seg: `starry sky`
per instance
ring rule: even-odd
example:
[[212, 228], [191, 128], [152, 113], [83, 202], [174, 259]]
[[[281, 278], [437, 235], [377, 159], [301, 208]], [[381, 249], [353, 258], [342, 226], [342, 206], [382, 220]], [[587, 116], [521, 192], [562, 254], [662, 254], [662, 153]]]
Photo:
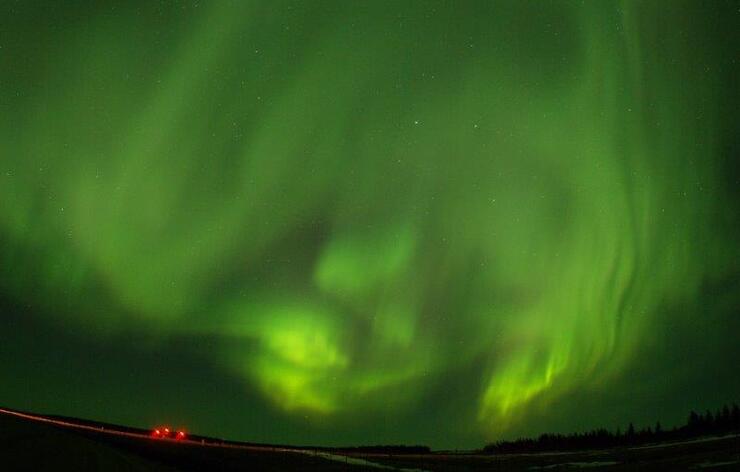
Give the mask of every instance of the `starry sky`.
[[1, 2], [0, 19], [0, 405], [146, 427], [165, 422], [204, 434], [243, 440], [299, 444], [424, 443], [436, 448], [472, 448], [493, 440], [551, 431], [682, 422], [690, 409], [714, 408], [740, 398], [740, 178], [737, 88], [740, 11], [734, 1], [265, 1]]

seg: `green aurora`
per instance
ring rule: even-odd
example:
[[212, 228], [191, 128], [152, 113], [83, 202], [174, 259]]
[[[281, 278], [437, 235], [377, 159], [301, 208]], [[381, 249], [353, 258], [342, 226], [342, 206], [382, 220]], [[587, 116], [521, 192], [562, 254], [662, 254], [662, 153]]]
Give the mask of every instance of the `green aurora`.
[[329, 444], [399, 442], [473, 448], [491, 439], [556, 430], [680, 421], [687, 410], [739, 399], [740, 383], [730, 366], [740, 363], [740, 203], [738, 179], [737, 95], [738, 9], [732, 2], [665, 2], [428, 1], [424, 2], [137, 2], [118, 3], [4, 2], [0, 5], [0, 339], [0, 405], [148, 426], [168, 415], [195, 431], [255, 441]]

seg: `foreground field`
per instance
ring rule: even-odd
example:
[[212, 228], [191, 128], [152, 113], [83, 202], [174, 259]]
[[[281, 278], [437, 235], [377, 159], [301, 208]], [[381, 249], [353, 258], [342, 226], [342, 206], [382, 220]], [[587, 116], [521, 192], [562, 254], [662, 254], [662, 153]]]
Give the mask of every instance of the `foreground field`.
[[480, 455], [474, 454], [448, 454], [438, 453], [425, 455], [387, 456], [378, 455], [364, 456], [368, 460], [396, 468], [415, 468], [433, 471], [547, 471], [572, 470], [653, 471], [712, 470], [732, 471], [740, 470], [740, 436], [735, 435], [717, 438], [702, 438], [697, 440], [637, 447], [604, 450], [560, 453], [514, 454]]
[[107, 429], [102, 430], [86, 427], [73, 427], [0, 413], [0, 471], [42, 471], [46, 470], [91, 471], [222, 471], [253, 470], [367, 470], [367, 467], [352, 464], [352, 458], [324, 457], [300, 449], [288, 450], [277, 447], [263, 446], [205, 445], [195, 441], [181, 441], [154, 439], [147, 436]]
[[255, 470], [362, 470], [451, 471], [501, 471], [574, 470], [582, 469], [619, 471], [740, 470], [740, 435], [629, 448], [567, 453], [507, 454], [488, 455], [467, 453], [387, 454], [328, 451], [251, 444], [208, 442], [197, 439], [185, 441], [153, 439], [145, 432], [130, 429], [93, 426], [89, 423], [29, 415], [0, 409], [0, 470], [146, 471]]

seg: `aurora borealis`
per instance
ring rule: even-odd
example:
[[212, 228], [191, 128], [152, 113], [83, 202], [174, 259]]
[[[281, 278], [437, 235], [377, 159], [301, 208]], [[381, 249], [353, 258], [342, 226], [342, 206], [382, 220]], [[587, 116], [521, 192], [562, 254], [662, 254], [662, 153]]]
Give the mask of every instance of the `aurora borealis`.
[[555, 2], [515, 1], [143, 2], [2, 2], [0, 12], [0, 405], [144, 426], [177, 421], [204, 433], [252, 441], [325, 444], [427, 443], [434, 447], [477, 447], [487, 440], [557, 430], [681, 421], [686, 411], [740, 399], [740, 168], [738, 164], [738, 10], [736, 2], [671, 1]]

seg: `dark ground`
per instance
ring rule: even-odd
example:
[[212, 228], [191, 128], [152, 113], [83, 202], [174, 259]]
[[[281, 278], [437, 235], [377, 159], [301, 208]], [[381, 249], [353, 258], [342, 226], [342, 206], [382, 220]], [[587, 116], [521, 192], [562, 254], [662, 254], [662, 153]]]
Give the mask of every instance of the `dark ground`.
[[724, 471], [740, 471], [740, 436], [736, 435], [728, 437], [706, 438], [678, 443], [666, 443], [647, 446], [590, 451], [558, 453], [508, 454], [482, 455], [468, 454], [433, 454], [422, 456], [366, 456], [367, 460], [400, 468], [414, 467], [426, 470], [441, 471], [545, 471], [576, 470], [641, 471], [681, 471], [685, 470]]
[[328, 470], [369, 469], [297, 452], [274, 451], [269, 448], [240, 449], [198, 445], [164, 440], [118, 436], [102, 432], [80, 431], [0, 414], [0, 470], [5, 471], [139, 471], [209, 471], [264, 470]]
[[740, 439], [738, 435], [640, 447], [566, 453], [510, 454], [483, 455], [475, 454], [388, 454], [348, 453], [349, 458], [335, 455], [333, 460], [314, 454], [264, 446], [222, 447], [130, 436], [58, 426], [0, 413], [0, 471], [68, 470], [73, 471], [179, 471], [292, 470], [373, 470], [370, 465], [352, 464], [352, 460], [367, 461], [393, 469], [444, 471], [501, 471], [576, 470], [584, 468], [591, 470], [632, 471], [715, 470], [729, 471], [740, 470]]

